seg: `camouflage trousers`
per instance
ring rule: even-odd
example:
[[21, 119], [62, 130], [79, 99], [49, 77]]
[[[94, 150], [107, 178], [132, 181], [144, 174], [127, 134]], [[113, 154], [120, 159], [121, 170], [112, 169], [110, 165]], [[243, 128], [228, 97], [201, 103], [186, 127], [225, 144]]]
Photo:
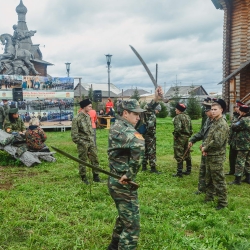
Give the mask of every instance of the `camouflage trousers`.
[[237, 155], [235, 167], [235, 176], [243, 176], [245, 172], [250, 174], [250, 151], [240, 150], [241, 151], [237, 151]]
[[155, 134], [146, 134], [144, 135], [145, 143], [145, 151], [144, 156], [142, 160], [142, 166], [147, 166], [148, 161], [151, 168], [155, 168], [156, 166], [156, 138]]
[[187, 153], [184, 159], [182, 159], [183, 156], [188, 147], [189, 137], [185, 136], [180, 136], [182, 137], [175, 138], [174, 141], [174, 158], [175, 158], [177, 162], [182, 162], [184, 160], [191, 160], [191, 156], [190, 151], [188, 152]]
[[[110, 194], [115, 203], [118, 213], [118, 214], [112, 236], [112, 241], [118, 242], [119, 240], [118, 247], [119, 250], [136, 250], [140, 231], [140, 219], [138, 198], [137, 191], [133, 191], [123, 185], [117, 183], [118, 182], [111, 177], [110, 176], [108, 185]], [[112, 184], [116, 183], [115, 185]]]
[[205, 163], [206, 161], [206, 195], [205, 200], [209, 201], [214, 199], [214, 194], [216, 193], [218, 197], [218, 205], [224, 206], [224, 207], [228, 205], [227, 196], [227, 191], [224, 173], [223, 167], [223, 163], [226, 157], [222, 156], [206, 156]]
[[[85, 140], [85, 142], [77, 144], [78, 154], [79, 159], [86, 162], [88, 161], [88, 159], [90, 160], [91, 164], [97, 167], [99, 167], [99, 163], [97, 153], [96, 147], [95, 147], [94, 143], [86, 142]], [[82, 164], [79, 164], [79, 172], [80, 176], [85, 176], [86, 174], [86, 166]], [[98, 174], [98, 172], [93, 170], [92, 169], [93, 174]]]
[[206, 158], [205, 156], [201, 156], [201, 160], [199, 172], [198, 186], [198, 190], [202, 192], [205, 192], [206, 190], [206, 178], [205, 180], [206, 174], [206, 161], [205, 163]]

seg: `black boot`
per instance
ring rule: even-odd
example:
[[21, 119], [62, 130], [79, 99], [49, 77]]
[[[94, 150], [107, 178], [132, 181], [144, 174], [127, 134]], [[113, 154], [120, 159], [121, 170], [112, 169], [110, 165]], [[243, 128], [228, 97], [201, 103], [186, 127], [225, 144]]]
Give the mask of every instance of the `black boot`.
[[84, 175], [82, 176], [81, 177], [82, 181], [87, 185], [89, 184], [87, 177]]
[[101, 182], [100, 177], [99, 179], [99, 174], [93, 174], [93, 181], [96, 182]]
[[150, 172], [153, 173], [157, 174], [161, 174], [162, 173], [158, 171], [155, 166], [153, 168], [152, 166]]
[[146, 165], [142, 165], [142, 171], [147, 171], [147, 166]]
[[108, 250], [118, 250], [118, 248], [119, 240], [115, 239], [112, 238], [112, 240], [107, 249]]
[[191, 159], [190, 160], [186, 160], [186, 171], [182, 173], [185, 175], [190, 175], [191, 173], [192, 166]]
[[177, 163], [177, 173], [172, 175], [174, 177], [178, 177], [182, 178], [184, 176], [182, 176], [183, 162], [179, 162], [181, 163]]
[[249, 184], [250, 184], [250, 174], [248, 173], [246, 173], [245, 176], [246, 176], [244, 180], [241, 181]]
[[235, 176], [235, 180], [229, 183], [231, 185], [241, 185], [241, 176]]

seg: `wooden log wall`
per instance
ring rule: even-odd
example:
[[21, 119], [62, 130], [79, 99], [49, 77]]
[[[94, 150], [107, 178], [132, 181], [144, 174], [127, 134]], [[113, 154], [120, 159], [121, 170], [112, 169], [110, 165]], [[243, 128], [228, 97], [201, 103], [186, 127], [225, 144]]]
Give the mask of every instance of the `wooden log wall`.
[[[246, 61], [250, 60], [250, 0], [220, 0], [221, 5], [223, 6], [224, 12], [224, 25], [223, 58], [223, 76], [224, 78], [237, 69]], [[243, 70], [235, 77], [236, 81], [236, 99], [241, 99], [247, 95], [250, 91], [250, 66]], [[223, 97], [229, 104], [230, 96], [230, 90], [229, 81], [223, 84]]]

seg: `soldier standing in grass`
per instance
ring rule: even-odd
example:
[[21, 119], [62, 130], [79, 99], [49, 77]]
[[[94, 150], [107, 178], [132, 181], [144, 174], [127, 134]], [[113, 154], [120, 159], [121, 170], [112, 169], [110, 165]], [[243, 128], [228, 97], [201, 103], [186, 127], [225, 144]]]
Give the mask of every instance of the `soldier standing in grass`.
[[129, 250], [136, 249], [139, 236], [140, 226], [140, 220], [137, 190], [132, 190], [130, 185], [127, 182], [128, 179], [134, 181], [137, 173], [141, 164], [141, 160], [144, 152], [144, 139], [142, 135], [134, 129], [140, 118], [140, 113], [146, 110], [141, 109], [138, 101], [134, 99], [129, 99], [131, 100], [124, 101], [119, 104], [119, 113], [121, 117], [118, 116], [113, 126], [111, 127], [109, 135], [109, 147], [108, 151], [110, 172], [117, 174], [122, 177], [118, 180], [112, 177], [109, 177], [108, 186], [110, 195], [114, 201], [118, 211], [118, 215], [114, 229], [113, 228], [112, 240], [107, 250], [127, 249]]
[[[210, 128], [212, 124], [213, 118], [211, 110], [211, 102], [209, 103], [207, 99], [206, 102], [203, 103], [203, 108], [207, 116], [207, 119], [204, 124], [201, 130], [190, 138], [189, 143], [189, 147], [192, 147], [195, 142], [202, 140], [204, 142], [208, 134]], [[205, 176], [206, 176], [205, 156], [202, 155], [201, 158], [200, 168], [199, 171], [198, 190], [198, 191], [195, 192], [195, 194], [200, 194], [205, 192], [206, 188]], [[202, 146], [201, 144], [200, 148], [200, 150]]]
[[[99, 167], [99, 163], [98, 159], [96, 146], [94, 140], [94, 133], [93, 131], [90, 117], [88, 113], [92, 108], [92, 102], [88, 99], [86, 99], [82, 101], [81, 100], [80, 105], [81, 109], [77, 116], [72, 120], [71, 137], [73, 142], [77, 144], [78, 153], [79, 159], [86, 162], [88, 158], [93, 166]], [[83, 182], [86, 184], [89, 184], [88, 180], [86, 176], [86, 166], [82, 164], [79, 164], [79, 173]], [[100, 182], [99, 173], [93, 170], [93, 182]]]
[[3, 124], [5, 119], [6, 113], [5, 115], [5, 111], [3, 107], [4, 106], [0, 106], [0, 129], [3, 129]]
[[228, 175], [234, 175], [235, 171], [235, 167], [237, 155], [237, 152], [235, 143], [236, 131], [235, 133], [232, 129], [232, 125], [236, 122], [237, 122], [240, 115], [239, 112], [239, 107], [245, 104], [239, 101], [238, 99], [234, 108], [233, 116], [230, 129], [229, 136], [228, 144], [230, 145], [229, 152], [229, 165], [230, 169], [228, 173], [225, 174]]
[[237, 122], [232, 124], [232, 131], [236, 133], [235, 140], [235, 147], [237, 151], [237, 155], [235, 167], [235, 180], [232, 182], [228, 184], [231, 184], [240, 185], [241, 183], [241, 179], [245, 172], [246, 178], [242, 181], [250, 184], [250, 115], [249, 110], [250, 112], [250, 107], [246, 105], [243, 105], [239, 107], [239, 111], [240, 115]]
[[145, 152], [142, 163], [142, 171], [146, 171], [147, 170], [147, 166], [148, 160], [151, 169], [150, 173], [155, 173], [159, 174], [160, 172], [157, 171], [156, 166], [156, 114], [160, 112], [162, 106], [158, 103], [158, 99], [155, 98], [155, 99], [150, 102], [150, 103], [145, 105], [144, 109], [147, 111], [143, 113], [146, 127], [146, 131], [143, 135], [143, 136], [145, 140]]
[[[183, 160], [183, 157], [185, 153], [188, 148], [188, 141], [193, 132], [192, 127], [191, 121], [190, 117], [186, 114], [183, 112], [187, 109], [185, 105], [181, 103], [177, 103], [175, 111], [176, 115], [173, 120], [174, 128], [173, 137], [174, 135], [174, 158], [176, 159], [177, 163], [177, 173], [172, 176], [175, 177], [183, 177], [182, 174], [189, 175], [191, 172], [192, 165], [191, 162], [191, 156], [190, 151], [188, 151]], [[185, 172], [181, 171], [183, 170], [183, 161], [186, 160], [186, 170]]]
[[206, 156], [206, 191], [205, 202], [209, 202], [214, 200], [214, 193], [216, 193], [218, 197], [218, 204], [216, 208], [218, 210], [222, 209], [227, 206], [227, 192], [225, 178], [223, 170], [223, 164], [225, 160], [226, 154], [226, 148], [229, 131], [229, 128], [226, 121], [223, 117], [223, 113], [226, 109], [226, 105], [225, 100], [219, 99], [212, 104], [211, 109], [213, 117], [213, 122], [210, 128], [206, 139], [203, 144], [202, 151], [203, 156]]

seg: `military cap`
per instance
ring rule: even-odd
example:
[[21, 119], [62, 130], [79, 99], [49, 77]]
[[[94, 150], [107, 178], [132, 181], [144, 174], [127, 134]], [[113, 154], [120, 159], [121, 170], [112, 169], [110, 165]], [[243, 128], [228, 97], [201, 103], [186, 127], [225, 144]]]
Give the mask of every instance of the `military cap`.
[[226, 110], [226, 104], [224, 100], [222, 99], [217, 99], [219, 100], [215, 100], [214, 103], [218, 103], [221, 107], [223, 110], [223, 114]]
[[236, 106], [241, 107], [239, 106], [246, 105], [244, 103], [239, 100], [236, 100]]
[[203, 105], [205, 106], [205, 110], [203, 111], [207, 112], [211, 110], [211, 104], [209, 105]]
[[243, 105], [239, 107], [239, 110], [245, 113], [248, 113], [250, 111], [250, 107], [246, 105]]
[[89, 99], [84, 99], [86, 100], [83, 100], [79, 103], [81, 108], [83, 108], [89, 105], [89, 104], [93, 104], [92, 103]]
[[121, 110], [126, 110], [139, 113], [142, 112], [146, 111], [145, 110], [140, 108], [139, 102], [135, 99], [128, 99], [130, 100], [122, 101], [119, 105]]
[[10, 110], [9, 108], [9, 113], [12, 114], [14, 114], [18, 113], [18, 108], [11, 108]]
[[208, 97], [206, 98], [205, 98], [203, 103], [201, 103], [205, 106], [211, 105], [212, 101], [213, 100], [209, 97]]
[[182, 112], [184, 112], [186, 110], [186, 106], [185, 105], [181, 103], [177, 103], [176, 108], [177, 109]]

